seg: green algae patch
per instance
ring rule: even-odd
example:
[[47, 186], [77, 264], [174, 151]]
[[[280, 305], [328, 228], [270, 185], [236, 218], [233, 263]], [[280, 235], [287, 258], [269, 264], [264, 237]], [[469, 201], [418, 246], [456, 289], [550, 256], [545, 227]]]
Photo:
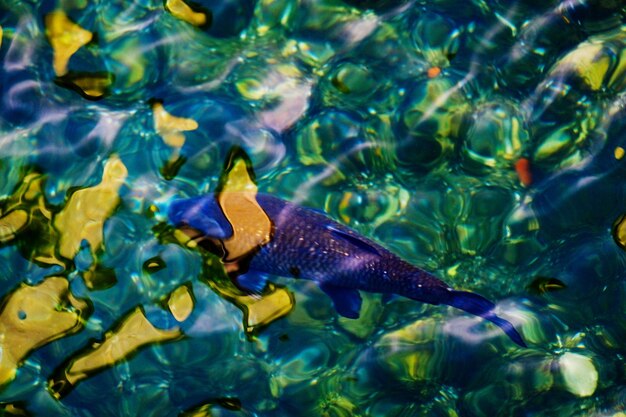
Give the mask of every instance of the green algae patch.
[[594, 394], [598, 383], [598, 373], [591, 358], [578, 353], [566, 352], [558, 359], [558, 363], [563, 381], [565, 389], [571, 393], [579, 397], [588, 397]]
[[191, 314], [195, 305], [195, 301], [191, 286], [187, 285], [182, 285], [174, 290], [169, 296], [167, 302], [167, 306], [173, 317], [179, 322], [185, 321]]
[[183, 0], [165, 0], [165, 7], [173, 16], [190, 24], [196, 26], [210, 26], [212, 17], [209, 12], [196, 11]]
[[10, 382], [15, 376], [17, 369], [31, 352], [44, 345], [58, 339], [80, 331], [93, 308], [86, 300], [76, 298], [69, 289], [69, 282], [64, 277], [48, 277], [40, 284], [33, 286], [22, 284], [3, 299], [0, 314], [0, 333], [2, 337], [0, 344], [0, 386]]
[[167, 145], [175, 149], [179, 149], [185, 144], [185, 136], [183, 132], [188, 131], [192, 131], [198, 129], [198, 123], [193, 119], [175, 116], [172, 115], [166, 111], [163, 105], [160, 101], [154, 101], [152, 105], [154, 127], [156, 131]]
[[105, 165], [101, 182], [96, 186], [78, 190], [71, 195], [64, 207], [55, 218], [54, 225], [60, 234], [59, 253], [67, 259], [73, 259], [78, 252], [82, 241], [86, 240], [94, 253], [103, 249], [103, 225], [107, 218], [111, 216], [120, 201], [118, 193], [128, 174], [127, 168], [118, 156], [111, 156]]
[[46, 33], [53, 50], [53, 67], [54, 71], [57, 76], [64, 76], [68, 71], [68, 63], [71, 57], [83, 46], [90, 42], [93, 37], [93, 33], [83, 28], [70, 20], [65, 12], [61, 10], [56, 10], [45, 16]]
[[149, 322], [141, 308], [136, 308], [123, 318], [117, 327], [106, 333], [104, 340], [95, 343], [84, 351], [69, 358], [69, 364], [59, 369], [48, 382], [49, 389], [56, 398], [61, 398], [70, 393], [77, 384], [93, 375], [126, 359], [140, 349], [150, 344], [159, 343], [180, 338], [182, 334], [179, 329], [167, 330], [161, 330], [156, 328]]
[[86, 72], [73, 72], [71, 71], [59, 77], [54, 81], [59, 85], [68, 88], [77, 92], [83, 97], [89, 100], [99, 100], [104, 98], [109, 95], [115, 78], [113, 74], [108, 72], [96, 72], [92, 73]]

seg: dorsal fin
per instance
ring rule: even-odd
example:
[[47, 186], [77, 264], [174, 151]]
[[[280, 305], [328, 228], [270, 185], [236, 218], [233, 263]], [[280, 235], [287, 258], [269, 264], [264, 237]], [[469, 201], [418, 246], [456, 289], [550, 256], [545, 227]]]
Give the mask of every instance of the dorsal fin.
[[327, 228], [329, 230], [333, 237], [343, 240], [357, 247], [362, 250], [371, 254], [375, 256], [381, 256], [380, 251], [370, 243], [358, 237], [338, 229], [332, 225], [328, 225]]

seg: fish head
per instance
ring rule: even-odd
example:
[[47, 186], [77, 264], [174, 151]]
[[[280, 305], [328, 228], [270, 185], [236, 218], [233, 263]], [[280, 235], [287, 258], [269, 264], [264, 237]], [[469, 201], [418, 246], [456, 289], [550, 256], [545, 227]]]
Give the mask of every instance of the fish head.
[[184, 226], [193, 228], [206, 237], [221, 239], [225, 239], [229, 237], [233, 234], [232, 227], [225, 217], [216, 200], [213, 195], [193, 197], [193, 198], [177, 200], [171, 203], [168, 213], [168, 217], [170, 221], [175, 227], [179, 228]]

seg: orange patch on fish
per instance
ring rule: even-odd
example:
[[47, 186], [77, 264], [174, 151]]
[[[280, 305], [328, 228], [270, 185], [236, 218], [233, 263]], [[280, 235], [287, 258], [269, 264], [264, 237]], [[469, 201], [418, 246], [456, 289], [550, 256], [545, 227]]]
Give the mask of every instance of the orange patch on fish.
[[238, 261], [247, 256], [251, 255], [271, 240], [272, 230], [272, 222], [257, 201], [256, 196], [258, 189], [256, 185], [250, 161], [242, 151], [237, 150], [231, 153], [221, 178], [217, 201], [233, 230], [233, 235], [221, 242], [226, 253], [223, 260], [228, 273], [239, 269]]

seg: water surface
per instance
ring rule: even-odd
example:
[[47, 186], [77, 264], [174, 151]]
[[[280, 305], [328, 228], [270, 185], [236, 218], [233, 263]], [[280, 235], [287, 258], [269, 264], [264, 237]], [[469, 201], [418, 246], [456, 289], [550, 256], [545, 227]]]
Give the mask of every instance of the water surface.
[[[200, 0], [193, 1], [0, 0], [0, 276], [3, 300], [0, 315], [0, 403], [6, 415], [61, 416], [625, 416], [626, 394], [624, 374], [626, 206], [625, 167], [626, 8], [620, 1], [504, 1]], [[358, 321], [339, 317], [328, 298], [313, 283], [276, 277], [264, 297], [251, 297], [229, 284], [216, 260], [186, 245], [167, 223], [166, 212], [172, 200], [214, 192], [229, 148], [240, 145], [252, 158], [259, 190], [322, 211], [458, 288], [477, 292], [497, 302], [499, 314], [518, 327], [529, 347], [517, 347], [494, 325], [447, 307], [424, 305], [401, 297], [384, 304], [379, 295], [363, 294], [364, 308]]]

